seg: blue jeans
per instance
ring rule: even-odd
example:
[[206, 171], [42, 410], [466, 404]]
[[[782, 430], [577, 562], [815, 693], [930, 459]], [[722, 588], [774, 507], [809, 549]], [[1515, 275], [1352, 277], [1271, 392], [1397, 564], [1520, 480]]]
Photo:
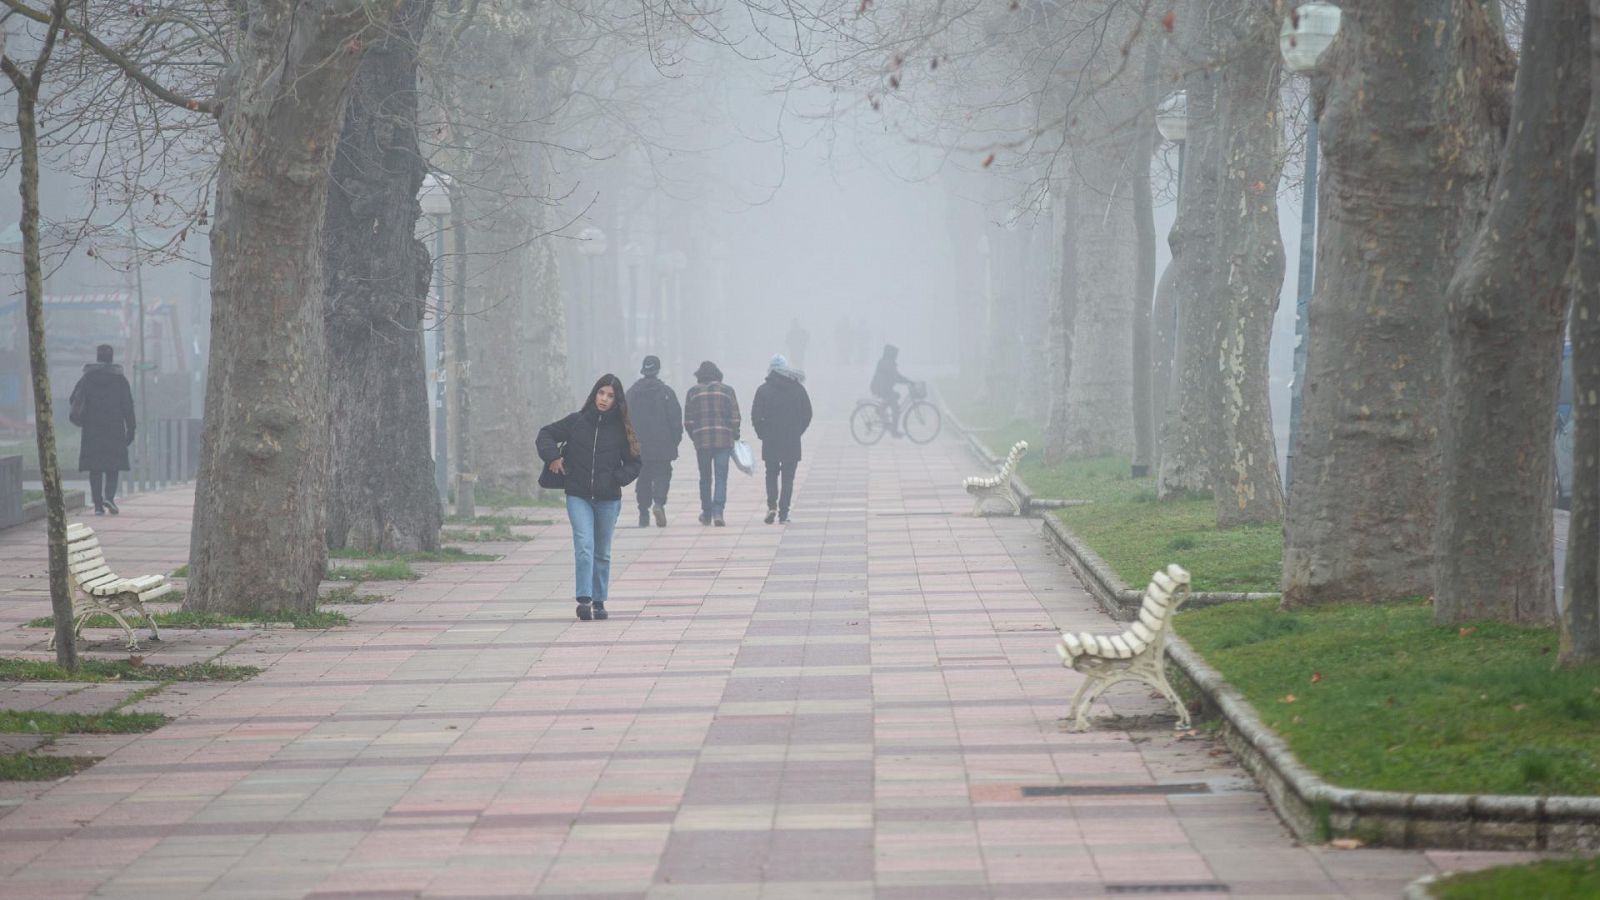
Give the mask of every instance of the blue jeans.
[[702, 514], [715, 517], [722, 517], [725, 507], [729, 466], [732, 448], [713, 449], [696, 449], [700, 477], [699, 484]]
[[608, 595], [611, 550], [612, 538], [621, 507], [621, 500], [593, 500], [567, 495], [567, 511], [572, 528], [575, 563], [575, 596], [591, 598], [596, 601], [604, 601]]

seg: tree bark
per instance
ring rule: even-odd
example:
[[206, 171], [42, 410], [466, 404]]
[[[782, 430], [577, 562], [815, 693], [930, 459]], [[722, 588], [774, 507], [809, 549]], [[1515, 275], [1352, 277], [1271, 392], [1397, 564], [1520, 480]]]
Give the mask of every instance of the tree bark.
[[1582, 187], [1576, 192], [1576, 234], [1572, 272], [1572, 311], [1570, 321], [1574, 382], [1573, 413], [1574, 417], [1573, 478], [1565, 576], [1564, 604], [1560, 619], [1558, 666], [1571, 667], [1600, 663], [1600, 223], [1596, 217], [1597, 186], [1600, 182], [1600, 155], [1595, 150], [1600, 131], [1600, 0], [1590, 0], [1588, 25], [1590, 89], [1587, 121], [1574, 150], [1574, 168]]
[[1077, 311], [1073, 332], [1072, 373], [1067, 389], [1067, 455], [1081, 457], [1116, 455], [1126, 458], [1133, 453], [1133, 365], [1127, 350], [1134, 322], [1137, 241], [1134, 232], [1133, 196], [1128, 161], [1135, 151], [1132, 128], [1123, 128], [1120, 134], [1104, 137], [1101, 142], [1074, 153], [1073, 180], [1068, 192], [1078, 192], [1076, 233]]
[[1195, 331], [1213, 334], [1212, 363], [1215, 367], [1215, 432], [1209, 461], [1218, 527], [1281, 521], [1284, 509], [1269, 399], [1268, 360], [1273, 320], [1284, 282], [1285, 262], [1277, 211], [1277, 189], [1281, 167], [1279, 92], [1281, 68], [1277, 43], [1278, 24], [1267, 6], [1239, 5], [1229, 22], [1229, 54], [1221, 76], [1217, 116], [1223, 128], [1216, 229], [1216, 255], [1220, 262], [1210, 302], [1200, 304], [1196, 315], [1214, 314], [1210, 323], [1194, 323]]
[[[1171, 261], [1164, 269], [1155, 290], [1152, 311], [1152, 387], [1151, 413], [1154, 438], [1154, 454], [1151, 461], [1152, 473], [1159, 474], [1164, 456], [1162, 437], [1172, 395], [1171, 391], [1176, 349], [1176, 319], [1177, 267]], [[1177, 251], [1173, 239], [1176, 235], [1175, 227], [1168, 235], [1169, 249], [1175, 256]]]
[[373, 552], [409, 552], [438, 549], [441, 512], [430, 445], [429, 412], [422, 325], [432, 267], [429, 253], [414, 234], [421, 211], [417, 195], [427, 167], [417, 145], [417, 52], [432, 6], [431, 0], [405, 0], [392, 25], [367, 48], [353, 84], [332, 173], [323, 243], [327, 300], [326, 323], [330, 378], [332, 464], [327, 527], [327, 546]]
[[191, 577], [184, 608], [203, 611], [312, 610], [326, 562], [325, 535], [329, 435], [324, 286], [320, 249], [330, 170], [349, 84], [360, 61], [363, 41], [388, 25], [396, 0], [326, 0], [296, 4], [252, 3], [247, 8], [221, 119], [223, 148], [212, 232], [212, 332], [205, 421], [191, 540]]
[[1150, 168], [1157, 137], [1154, 116], [1158, 101], [1157, 90], [1160, 58], [1157, 41], [1149, 41], [1146, 46], [1139, 119], [1130, 175], [1132, 183], [1136, 245], [1134, 289], [1134, 315], [1131, 348], [1134, 434], [1134, 452], [1130, 474], [1136, 478], [1149, 476], [1157, 454], [1154, 436], [1155, 423], [1152, 380], [1152, 306], [1155, 290], [1156, 241]]
[[1508, 137], [1489, 211], [1447, 294], [1448, 326], [1442, 442], [1442, 476], [1434, 613], [1436, 622], [1447, 624], [1484, 620], [1552, 625], [1556, 617], [1553, 565], [1553, 437], [1563, 338], [1571, 287], [1567, 279], [1574, 247], [1575, 195], [1594, 174], [1575, 170], [1572, 154], [1589, 108], [1589, 12], [1568, 2], [1533, 0], [1528, 4]]
[[1185, 58], [1196, 62], [1186, 72], [1183, 82], [1187, 105], [1187, 138], [1177, 217], [1168, 239], [1173, 258], [1169, 266], [1176, 317], [1170, 382], [1161, 430], [1161, 456], [1158, 474], [1158, 496], [1164, 500], [1196, 495], [1212, 489], [1209, 449], [1213, 443], [1217, 373], [1215, 335], [1196, 328], [1193, 323], [1209, 321], [1212, 315], [1204, 306], [1214, 301], [1209, 286], [1215, 284], [1219, 255], [1216, 226], [1222, 143], [1217, 113], [1217, 78], [1210, 68], [1218, 63], [1219, 21], [1224, 0], [1190, 0], [1183, 18], [1181, 41]]
[[1068, 400], [1073, 364], [1074, 335], [1078, 308], [1079, 275], [1077, 266], [1078, 220], [1080, 213], [1076, 186], [1070, 186], [1066, 180], [1059, 180], [1051, 189], [1059, 197], [1054, 221], [1055, 253], [1053, 280], [1054, 288], [1049, 321], [1049, 409], [1044, 437], [1043, 457], [1047, 463], [1054, 464], [1064, 459], [1068, 451], [1071, 412]]
[[24, 276], [24, 303], [36, 427], [36, 442], [47, 513], [48, 580], [55, 636], [56, 663], [70, 672], [78, 668], [71, 592], [68, 579], [68, 560], [64, 498], [57, 456], [53, 406], [46, 346], [40, 220], [40, 168], [37, 111], [38, 92], [66, 11], [66, 0], [54, 4], [46, 39], [31, 72], [25, 73], [4, 55], [4, 24], [0, 22], [0, 66], [16, 91], [16, 117], [20, 157], [19, 190], [21, 206], [19, 225], [22, 237]]
[[1285, 537], [1284, 606], [1291, 607], [1331, 601], [1374, 601], [1423, 595], [1433, 588], [1443, 386], [1444, 296], [1451, 274], [1486, 207], [1505, 117], [1504, 74], [1509, 63], [1505, 44], [1476, 0], [1352, 0], [1346, 3], [1343, 30], [1324, 63], [1332, 78], [1319, 88], [1325, 169], [1320, 186], [1319, 277], [1310, 311], [1306, 385]]

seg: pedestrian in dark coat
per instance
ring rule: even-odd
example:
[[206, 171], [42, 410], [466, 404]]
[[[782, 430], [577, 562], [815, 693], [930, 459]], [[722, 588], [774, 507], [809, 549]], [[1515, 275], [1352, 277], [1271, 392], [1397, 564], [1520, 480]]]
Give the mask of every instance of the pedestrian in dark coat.
[[130, 469], [128, 448], [134, 440], [136, 425], [134, 405], [130, 385], [120, 366], [113, 363], [113, 347], [103, 344], [97, 347], [97, 362], [85, 365], [83, 375], [73, 389], [70, 400], [70, 420], [82, 429], [78, 469], [88, 472], [95, 515], [119, 514], [120, 510], [115, 502], [120, 472]]
[[781, 523], [788, 524], [796, 470], [801, 458], [801, 439], [812, 419], [812, 407], [803, 383], [804, 373], [790, 367], [784, 356], [776, 355], [771, 360], [766, 381], [758, 388], [752, 403], [751, 424], [762, 443], [762, 455], [765, 465], [768, 510], [764, 521], [771, 525], [775, 518]]
[[621, 490], [639, 476], [640, 445], [630, 420], [622, 384], [616, 376], [608, 373], [598, 380], [581, 410], [542, 428], [536, 437], [536, 450], [551, 472], [563, 480], [574, 546], [577, 617], [583, 620], [606, 619], [612, 537], [621, 506]]
[[723, 373], [714, 363], [704, 360], [695, 373], [697, 384], [686, 392], [684, 408], [684, 426], [696, 448], [699, 469], [702, 512], [700, 518], [701, 524], [725, 525], [724, 515], [728, 468], [733, 446], [739, 437], [741, 420], [736, 395], [732, 388], [722, 383]]
[[639, 527], [648, 527], [653, 507], [656, 526], [664, 527], [666, 523], [665, 507], [672, 474], [672, 464], [678, 457], [678, 449], [684, 433], [683, 414], [676, 393], [658, 377], [662, 363], [656, 355], [644, 357], [640, 378], [628, 390], [626, 396], [629, 414], [640, 444], [642, 464], [639, 478], [636, 484], [636, 496], [639, 512]]

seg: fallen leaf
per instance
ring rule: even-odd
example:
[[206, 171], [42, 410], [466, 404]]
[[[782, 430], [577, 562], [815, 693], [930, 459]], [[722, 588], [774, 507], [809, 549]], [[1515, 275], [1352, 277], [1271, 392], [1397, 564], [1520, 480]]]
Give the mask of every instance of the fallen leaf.
[[1342, 838], [1329, 841], [1329, 846], [1336, 849], [1347, 850], [1353, 850], [1358, 849], [1364, 846], [1364, 842], [1358, 839], [1352, 838]]
[[142, 667], [145, 661], [145, 657], [141, 655], [130, 655], [128, 661], [131, 666], [137, 668]]
[[995, 158], [995, 153], [990, 153], [982, 162], [981, 164], [983, 168], [987, 168], [991, 166]]
[[1176, 15], [1175, 11], [1168, 11], [1163, 17], [1161, 21], [1163, 29], [1169, 33], [1173, 31], [1175, 22]]
[[1518, 703], [1520, 704], [1515, 704], [1510, 708], [1514, 711], [1520, 712], [1525, 710], [1529, 704], [1523, 703]]
[[1311, 683], [1318, 683], [1324, 679], [1320, 672], [1313, 671], [1310, 679]]
[[1461, 627], [1458, 633], [1460, 637], [1467, 637], [1472, 635], [1477, 630], [1476, 627]]
[[1279, 702], [1290, 704], [1297, 702], [1297, 697], [1292, 693], [1281, 698]]

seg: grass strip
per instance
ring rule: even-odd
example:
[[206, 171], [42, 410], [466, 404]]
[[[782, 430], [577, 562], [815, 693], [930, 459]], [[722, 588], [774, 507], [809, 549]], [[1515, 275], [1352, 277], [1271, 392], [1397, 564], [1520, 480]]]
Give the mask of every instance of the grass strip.
[[506, 491], [501, 491], [479, 488], [474, 491], [474, 503], [492, 510], [502, 510], [510, 508], [526, 508], [565, 507], [564, 495], [556, 492], [544, 497], [537, 497]]
[[501, 559], [499, 555], [470, 552], [458, 547], [447, 546], [435, 551], [391, 552], [372, 552], [343, 548], [328, 551], [330, 558], [344, 560], [361, 560], [423, 562], [468, 562], [491, 561]]
[[189, 565], [185, 564], [172, 571], [170, 577], [177, 578], [185, 578], [189, 577], [190, 571]]
[[1175, 621], [1176, 630], [1252, 703], [1267, 725], [1284, 738], [1302, 761], [1328, 781], [1341, 787], [1417, 792], [1593, 795], [1600, 792], [1600, 670], [1552, 671], [1557, 636], [1554, 630], [1486, 623], [1461, 628], [1434, 626], [1428, 603], [1344, 604], [1284, 612], [1272, 601], [1254, 601], [1186, 611]]
[[100, 760], [92, 757], [39, 755], [26, 752], [0, 755], [0, 781], [50, 781], [69, 776], [88, 768]]
[[188, 681], [242, 681], [261, 673], [258, 667], [221, 664], [207, 661], [176, 666], [144, 664], [132, 658], [125, 660], [112, 660], [81, 658], [77, 670], [69, 672], [51, 661], [0, 657], [0, 682], [27, 682], [46, 681], [77, 682], [138, 681], [161, 682]]
[[145, 733], [156, 730], [169, 721], [168, 717], [158, 713], [103, 712], [99, 713], [60, 713], [35, 710], [30, 711], [0, 710], [0, 733], [44, 734], [49, 735], [80, 734], [122, 734]]
[[1549, 860], [1519, 865], [1499, 867], [1451, 876], [1435, 883], [1430, 888], [1432, 896], [1441, 900], [1500, 900], [1513, 897], [1543, 900], [1588, 900], [1600, 896], [1600, 858], [1567, 860]]
[[37, 501], [45, 499], [45, 493], [40, 490], [23, 490], [22, 497], [24, 503]]
[[408, 581], [417, 580], [420, 576], [412, 569], [407, 561], [402, 559], [374, 561], [360, 567], [340, 566], [330, 567], [326, 576], [328, 580], [357, 582], [378, 581]]
[[320, 596], [317, 602], [322, 605], [369, 605], [390, 601], [390, 597], [379, 594], [361, 594], [354, 585], [337, 588]]
[[508, 528], [512, 526], [523, 525], [545, 525], [552, 524], [552, 520], [546, 519], [535, 519], [511, 515], [490, 514], [471, 517], [452, 515], [445, 520], [450, 524], [472, 525]]
[[[497, 524], [488, 528], [480, 529], [446, 529], [441, 532], [441, 539], [468, 543], [491, 542], [528, 542], [534, 539], [530, 536], [513, 532], [509, 526]], [[458, 548], [447, 548], [453, 550]]]
[[[169, 611], [152, 611], [151, 615], [158, 627], [184, 628], [207, 628], [269, 624], [287, 624], [299, 629], [325, 629], [349, 624], [349, 618], [338, 611], [315, 610], [309, 613], [287, 610], [256, 611], [240, 614], [222, 614], [178, 609]], [[110, 616], [98, 613], [88, 619], [86, 627], [97, 628], [114, 628], [119, 627]], [[32, 619], [26, 624], [30, 627], [54, 628], [53, 616]], [[136, 630], [143, 621], [136, 614], [124, 616]]]

